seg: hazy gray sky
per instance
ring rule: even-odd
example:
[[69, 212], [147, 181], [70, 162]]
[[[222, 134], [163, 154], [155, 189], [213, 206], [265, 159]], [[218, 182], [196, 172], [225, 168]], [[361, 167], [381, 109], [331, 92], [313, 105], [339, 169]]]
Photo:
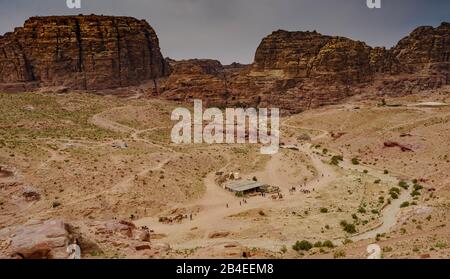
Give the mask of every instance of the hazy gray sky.
[[0, 0], [0, 34], [10, 31], [17, 26], [22, 26], [25, 19], [31, 16], [39, 15], [86, 14], [125, 15], [147, 20], [155, 29], [159, 37], [163, 55], [176, 59], [189, 58], [210, 58], [217, 59], [225, 63], [237, 62], [248, 63], [252, 62], [256, 48], [263, 37], [278, 29], [283, 29], [295, 31], [316, 30], [324, 34], [345, 36], [364, 41], [373, 46], [391, 46], [419, 25], [437, 25], [444, 21], [450, 21], [450, 0], [382, 0], [382, 9], [367, 9], [366, 0], [125, 0], [82, 0], [82, 10], [71, 10], [66, 7], [66, 0]]

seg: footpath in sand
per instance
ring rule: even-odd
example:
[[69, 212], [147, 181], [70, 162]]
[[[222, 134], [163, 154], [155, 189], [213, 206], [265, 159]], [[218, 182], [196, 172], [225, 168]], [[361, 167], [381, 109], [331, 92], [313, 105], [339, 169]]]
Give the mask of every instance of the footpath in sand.
[[[139, 226], [147, 226], [157, 233], [167, 235], [165, 241], [169, 242], [174, 248], [185, 249], [203, 246], [220, 242], [231, 242], [236, 241], [247, 247], [255, 247], [277, 251], [284, 245], [290, 245], [296, 240], [280, 241], [265, 239], [235, 239], [226, 237], [218, 239], [208, 239], [208, 233], [225, 231], [232, 232], [240, 229], [240, 222], [229, 220], [228, 217], [244, 212], [257, 209], [257, 210], [272, 209], [276, 207], [288, 207], [302, 202], [302, 197], [299, 192], [292, 195], [285, 195], [282, 203], [273, 201], [266, 197], [253, 197], [243, 205], [239, 205], [241, 199], [226, 191], [215, 182], [215, 172], [210, 172], [204, 180], [206, 188], [206, 193], [201, 199], [188, 204], [179, 205], [184, 208], [197, 208], [197, 213], [192, 221], [170, 224], [162, 224], [155, 217], [142, 218], [134, 223]], [[294, 145], [298, 151], [309, 157], [313, 166], [317, 172], [317, 178], [307, 183], [303, 189], [311, 191], [319, 190], [328, 186], [337, 178], [337, 174], [331, 165], [323, 162], [321, 157], [314, 152], [312, 144], [304, 143]], [[408, 194], [405, 190], [398, 200], [394, 201], [383, 210], [379, 226], [350, 238], [355, 241], [364, 239], [375, 238], [377, 234], [388, 232], [397, 222], [397, 218], [400, 211], [400, 204], [408, 199]], [[279, 185], [284, 194], [289, 190], [289, 178], [278, 171], [285, 163], [281, 152], [272, 156], [263, 170], [251, 174], [248, 176], [257, 176], [259, 180], [272, 185]], [[350, 161], [345, 161], [339, 166], [345, 170], [362, 171], [369, 169], [372, 175], [384, 180], [398, 183], [398, 179], [374, 169], [352, 165]], [[203, 231], [203, 237], [197, 237], [191, 240], [187, 236], [191, 234], [193, 230]], [[311, 140], [317, 140], [328, 135], [328, 131], [320, 131], [320, 134]], [[312, 130], [309, 128], [284, 125], [286, 127]], [[334, 239], [335, 244], [340, 244], [345, 239]], [[294, 146], [286, 145], [285, 148], [289, 149]], [[225, 165], [221, 170], [216, 171], [227, 169]]]

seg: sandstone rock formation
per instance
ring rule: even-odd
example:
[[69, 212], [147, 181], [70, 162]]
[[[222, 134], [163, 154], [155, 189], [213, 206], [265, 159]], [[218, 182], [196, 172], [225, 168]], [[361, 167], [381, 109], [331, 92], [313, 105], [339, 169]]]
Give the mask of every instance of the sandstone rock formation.
[[225, 106], [233, 106], [280, 107], [285, 112], [299, 112], [309, 108], [338, 103], [351, 96], [365, 94], [369, 97], [386, 95], [397, 96], [433, 89], [449, 84], [450, 24], [444, 23], [438, 27], [419, 27], [392, 49], [368, 47], [365, 43], [341, 37], [324, 36], [316, 32], [291, 32], [280, 30], [275, 32], [263, 39], [256, 52], [254, 64], [248, 66], [242, 65], [223, 66], [218, 61], [192, 60], [178, 62], [170, 61], [175, 69], [165, 84], [160, 96], [173, 100], [184, 101], [194, 99], [203, 99], [206, 105]]
[[26, 21], [23, 27], [16, 28], [14, 32], [5, 34], [0, 40], [0, 83], [5, 90], [13, 91], [28, 90], [33, 87], [54, 86], [65, 86], [71, 89], [94, 90], [124, 87], [139, 84], [146, 80], [154, 79], [168, 74], [168, 68], [160, 52], [158, 39], [154, 30], [146, 21], [127, 17], [93, 16], [67, 16], [33, 17]]
[[339, 103], [349, 97], [362, 94], [366, 97], [397, 96], [434, 89], [449, 84], [450, 58], [450, 23], [444, 23], [437, 27], [419, 27], [391, 49], [378, 47], [372, 48], [364, 43], [346, 38], [322, 35], [316, 32], [300, 32], [276, 31], [263, 39], [256, 52], [254, 64], [250, 65], [233, 64], [226, 66], [215, 60], [197, 59], [178, 61], [162, 58], [156, 34], [147, 22], [125, 17], [97, 16], [80, 16], [35, 17], [27, 20], [24, 26], [0, 38], [0, 91], [29, 91], [44, 87], [49, 92], [63, 92], [68, 89], [95, 90], [104, 93], [111, 89], [148, 84], [148, 95], [184, 102], [194, 99], [202, 99], [205, 106], [274, 107], [282, 108], [284, 113], [298, 112], [315, 107]]
[[392, 50], [392, 52], [404, 68], [404, 72], [413, 73], [423, 70], [446, 70], [448, 75], [450, 60], [450, 23], [442, 23], [439, 27], [435, 28], [428, 26], [419, 27], [413, 31], [410, 35], [401, 40]]
[[207, 104], [213, 104], [220, 103], [220, 97], [227, 91], [226, 86], [226, 82], [224, 68], [219, 61], [203, 59], [204, 60], [197, 59], [178, 61], [168, 59], [172, 72], [165, 83], [165, 86], [161, 89], [164, 93], [164, 97], [170, 100], [179, 101], [185, 101], [200, 96]]
[[62, 220], [49, 220], [47, 221], [33, 221], [19, 227], [14, 231], [11, 243], [11, 248], [13, 253], [27, 259], [33, 258], [39, 258], [62, 259], [67, 258], [66, 246], [67, 246], [69, 240], [68, 238], [69, 234], [65, 224]]

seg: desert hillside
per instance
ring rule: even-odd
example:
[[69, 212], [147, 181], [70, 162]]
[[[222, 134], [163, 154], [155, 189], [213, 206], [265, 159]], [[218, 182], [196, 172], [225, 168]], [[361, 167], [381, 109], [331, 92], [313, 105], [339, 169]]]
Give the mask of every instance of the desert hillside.
[[[218, 61], [206, 59], [175, 60], [163, 57], [156, 32], [146, 21], [126, 17], [80, 16], [31, 17], [25, 24], [0, 38], [0, 258], [67, 258], [67, 243], [78, 240], [84, 258], [368, 258], [368, 244], [379, 244], [384, 258], [450, 258], [450, 78], [450, 23], [443, 23], [437, 27], [419, 27], [391, 49], [371, 47], [363, 42], [311, 32], [276, 31], [264, 38], [256, 51], [254, 63], [223, 65]], [[259, 144], [173, 144], [170, 135], [175, 122], [170, 120], [173, 109], [180, 107], [192, 109], [194, 99], [200, 99], [206, 107], [232, 107], [281, 108], [280, 152], [273, 155], [261, 155]]]

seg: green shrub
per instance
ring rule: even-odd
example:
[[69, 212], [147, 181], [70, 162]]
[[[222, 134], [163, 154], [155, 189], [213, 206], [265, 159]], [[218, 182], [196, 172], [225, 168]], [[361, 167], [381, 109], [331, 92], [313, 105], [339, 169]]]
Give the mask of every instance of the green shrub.
[[313, 244], [305, 240], [301, 241], [297, 241], [293, 246], [293, 250], [298, 251], [308, 251], [313, 248]]
[[322, 213], [328, 213], [328, 209], [326, 208], [321, 208], [320, 211]]
[[319, 248], [323, 246], [322, 242], [320, 241], [319, 241], [315, 243], [314, 246], [315, 248]]
[[354, 159], [353, 157], [351, 161], [353, 165], [359, 165], [360, 164], [359, 159], [355, 157]]
[[400, 189], [396, 187], [392, 187], [390, 190], [390, 192], [394, 192], [398, 194], [400, 194]]
[[331, 242], [333, 241], [327, 240], [323, 242], [322, 245], [324, 247], [330, 248], [334, 248], [334, 244]]
[[410, 204], [407, 200], [406, 202], [403, 202], [400, 206], [400, 208], [405, 208], [410, 206]]
[[353, 234], [357, 232], [355, 224], [348, 223], [347, 221], [341, 221], [340, 225], [341, 225], [344, 231], [350, 234]]
[[336, 259], [340, 258], [344, 258], [346, 255], [345, 251], [341, 250], [337, 250], [339, 251], [334, 252], [334, 258]]
[[400, 187], [406, 190], [410, 187], [409, 186], [405, 181], [400, 181], [399, 183], [399, 187]]
[[394, 187], [390, 189], [389, 193], [392, 199], [398, 199], [400, 193], [400, 189], [396, 187]]
[[414, 197], [420, 196], [421, 194], [419, 191], [415, 190], [412, 192], [411, 191], [411, 196]]
[[339, 155], [335, 155], [337, 156], [333, 156], [331, 159], [331, 160], [330, 164], [333, 165], [339, 165], [339, 162], [343, 161], [343, 156]]

